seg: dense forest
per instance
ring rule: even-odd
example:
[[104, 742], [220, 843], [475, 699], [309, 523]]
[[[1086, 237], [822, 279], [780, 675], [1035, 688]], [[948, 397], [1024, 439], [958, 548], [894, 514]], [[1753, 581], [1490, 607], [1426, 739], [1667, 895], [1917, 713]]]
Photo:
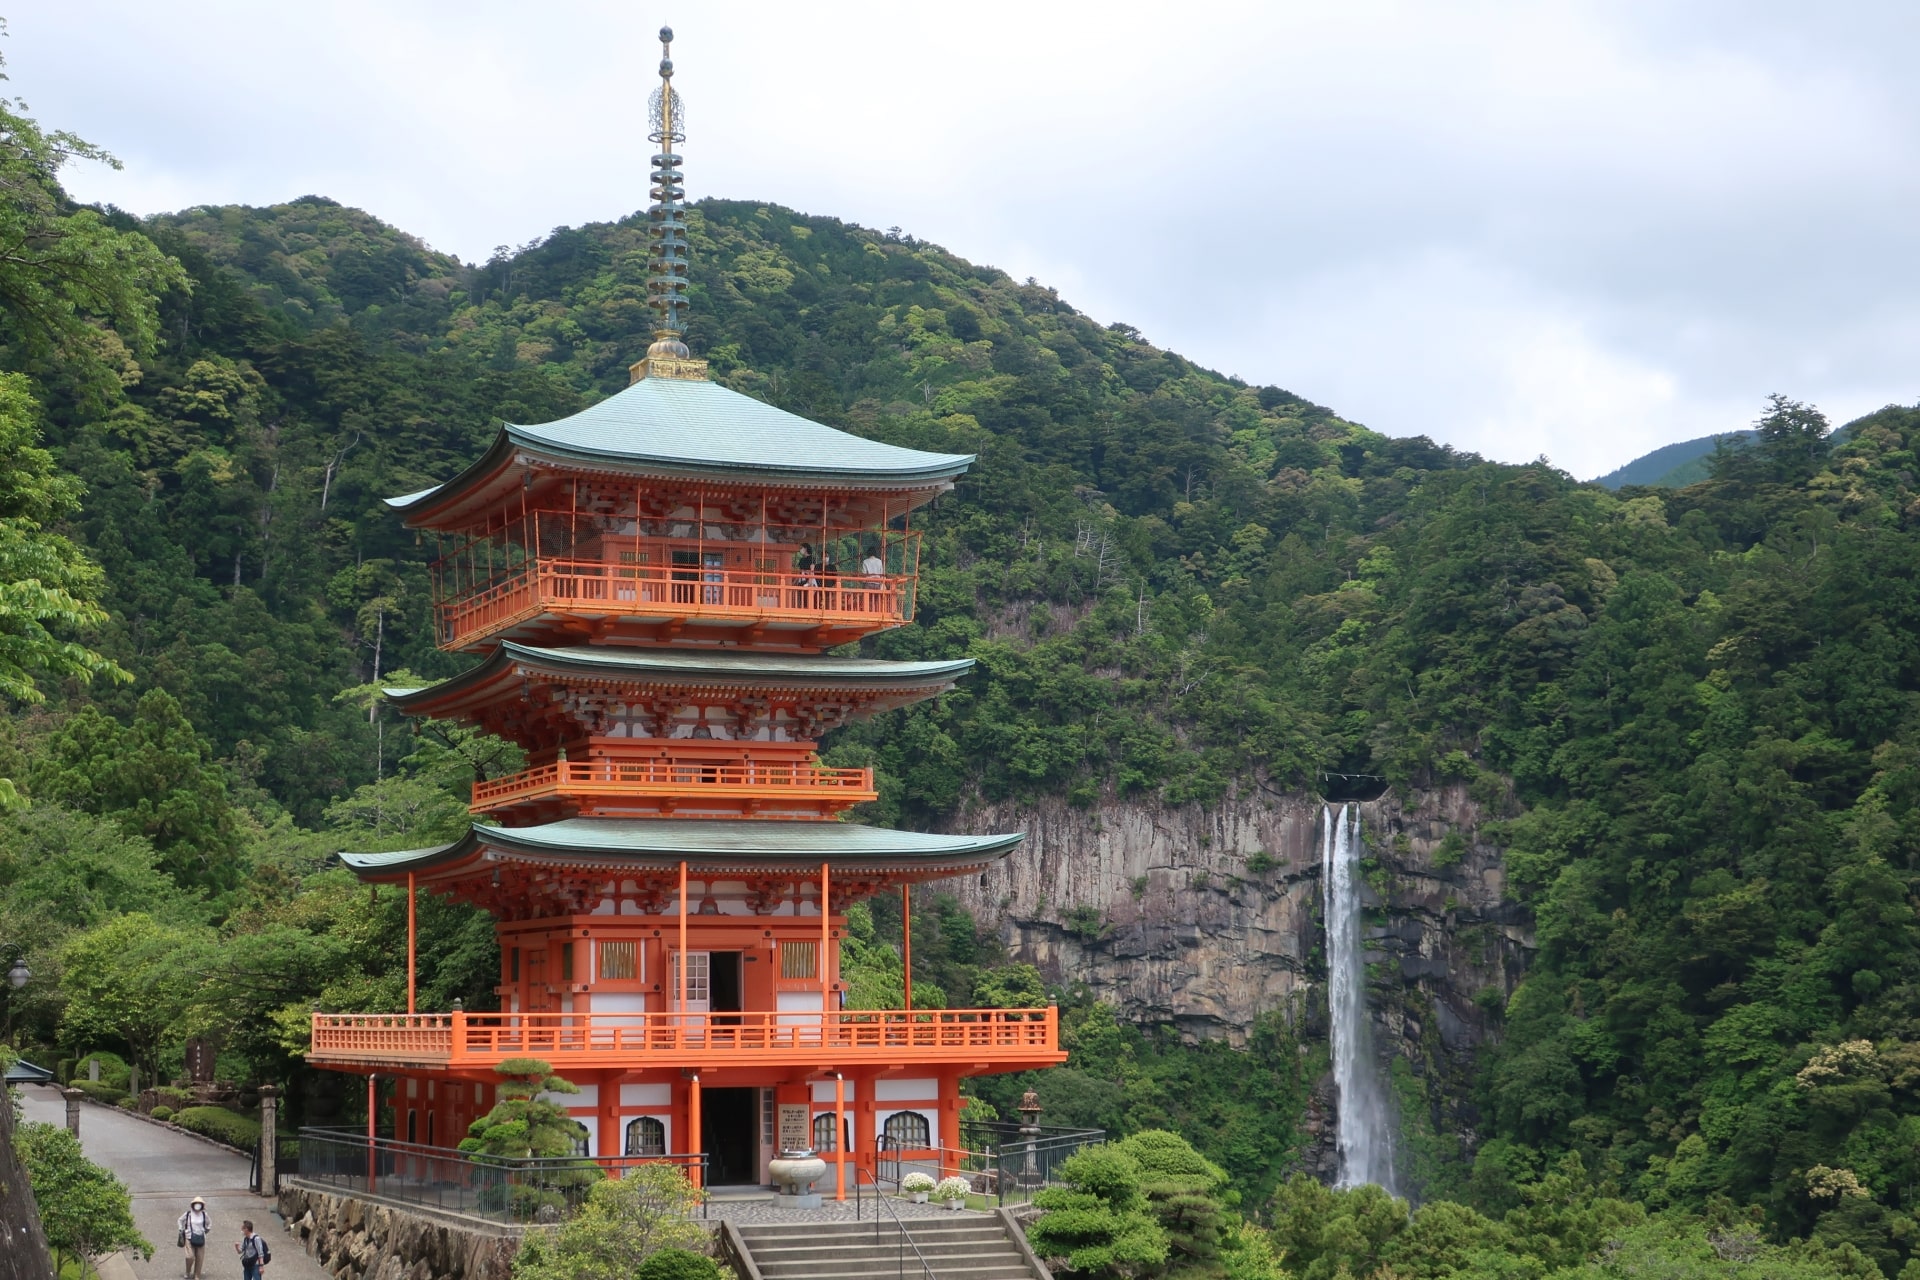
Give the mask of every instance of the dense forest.
[[[933, 513], [917, 622], [867, 644], [880, 657], [975, 657], [977, 674], [947, 698], [840, 732], [829, 760], [876, 765], [883, 795], [862, 821], [934, 827], [972, 794], [1207, 805], [1242, 787], [1319, 791], [1327, 774], [1378, 774], [1396, 788], [1462, 782], [1492, 814], [1512, 893], [1535, 919], [1539, 952], [1518, 989], [1488, 995], [1503, 1024], [1478, 1076], [1479, 1138], [1408, 1226], [1362, 1196], [1285, 1183], [1312, 1063], [1278, 1014], [1243, 1049], [1188, 1044], [1061, 989], [1074, 1061], [1054, 1075], [1055, 1112], [1120, 1130], [1179, 1129], [1222, 1169], [1290, 1273], [1427, 1274], [1613, 1266], [1609, 1258], [1913, 1279], [1920, 1265], [1920, 408], [1887, 407], [1834, 438], [1816, 409], [1776, 395], [1688, 488], [1605, 488], [1369, 430], [1281, 388], [1242, 385], [1077, 312], [1053, 292], [911, 238], [767, 205], [709, 200], [695, 206], [692, 346], [730, 387], [865, 436], [980, 457]], [[420, 846], [457, 833], [473, 776], [513, 767], [495, 743], [398, 722], [374, 698], [375, 681], [458, 671], [431, 643], [425, 550], [378, 501], [449, 477], [505, 420], [549, 421], [619, 388], [648, 341], [643, 217], [568, 229], [470, 266], [326, 198], [140, 218], [72, 204], [58, 184], [63, 162], [98, 153], [11, 110], [0, 121], [0, 802], [0, 940], [35, 976], [3, 999], [13, 1040], [62, 1057], [102, 1048], [168, 1075], [189, 1035], [217, 1039], [227, 1075], [295, 1081], [295, 1110], [341, 1107], [297, 1060], [310, 1008], [399, 1008], [404, 912], [334, 867], [333, 849]], [[963, 911], [928, 894], [915, 979], [953, 1002], [1031, 999], [1039, 975], [1003, 963]], [[439, 902], [423, 910], [423, 1001], [488, 1007], [497, 961], [487, 920]], [[870, 983], [897, 979], [899, 919], [880, 905], [859, 920], [848, 958]]]

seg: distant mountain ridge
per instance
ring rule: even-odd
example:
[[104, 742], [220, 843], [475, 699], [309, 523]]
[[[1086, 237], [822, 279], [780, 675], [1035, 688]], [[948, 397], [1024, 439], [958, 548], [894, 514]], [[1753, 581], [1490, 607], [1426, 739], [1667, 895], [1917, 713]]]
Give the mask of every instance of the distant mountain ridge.
[[1633, 460], [1611, 472], [1596, 478], [1595, 482], [1611, 490], [1633, 485], [1643, 486], [1682, 487], [1706, 478], [1706, 461], [1720, 441], [1745, 439], [1755, 435], [1751, 429], [1719, 433], [1663, 446]]

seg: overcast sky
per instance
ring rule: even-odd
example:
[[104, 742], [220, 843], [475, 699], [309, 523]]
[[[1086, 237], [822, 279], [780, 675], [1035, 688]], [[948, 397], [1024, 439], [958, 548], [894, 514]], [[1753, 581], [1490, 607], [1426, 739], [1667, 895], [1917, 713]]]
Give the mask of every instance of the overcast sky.
[[773, 202], [913, 235], [1048, 285], [1100, 322], [1122, 321], [1204, 365], [1305, 396], [1390, 435], [1424, 434], [1507, 461], [1542, 455], [1586, 478], [1661, 444], [1747, 424], [1773, 390], [1820, 404], [1836, 422], [1920, 393], [1920, 4], [1888, 3], [1472, 3], [945, 3], [418, 3], [30, 0], [8, 9], [11, 86], [39, 119], [109, 148], [127, 167], [71, 169], [71, 190], [142, 214], [212, 203], [266, 204], [314, 192], [357, 206], [470, 261], [562, 226], [617, 217], [646, 204], [645, 110], [663, 21], [675, 27], [676, 83], [689, 102], [688, 192]]

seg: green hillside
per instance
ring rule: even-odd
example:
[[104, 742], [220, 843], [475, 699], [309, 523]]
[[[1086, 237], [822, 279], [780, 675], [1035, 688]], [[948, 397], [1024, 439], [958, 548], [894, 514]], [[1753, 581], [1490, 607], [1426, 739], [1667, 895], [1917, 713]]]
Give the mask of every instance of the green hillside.
[[1639, 457], [1608, 474], [1599, 477], [1593, 482], [1611, 490], [1632, 486], [1683, 487], [1707, 478], [1709, 459], [1721, 441], [1736, 443], [1752, 438], [1752, 431], [1740, 431], [1706, 436], [1664, 446]]
[[[932, 516], [920, 618], [868, 647], [888, 657], [973, 655], [981, 670], [950, 697], [841, 732], [830, 758], [876, 765], [883, 795], [868, 821], [932, 826], [976, 793], [1206, 805], [1237, 788], [1315, 789], [1321, 771], [1380, 774], [1399, 787], [1461, 780], [1498, 818], [1510, 897], [1536, 923], [1538, 962], [1511, 999], [1475, 1087], [1481, 1127], [1434, 1188], [1534, 1232], [1529, 1276], [1601, 1256], [1579, 1214], [1671, 1211], [1686, 1230], [1814, 1239], [1791, 1263], [1813, 1274], [1920, 1275], [1920, 1003], [1920, 529], [1920, 409], [1883, 409], [1835, 444], [1815, 410], [1776, 397], [1747, 447], [1717, 456], [1701, 484], [1624, 498], [1545, 467], [1494, 465], [1417, 438], [1389, 439], [1278, 387], [1248, 387], [1081, 315], [1053, 292], [916, 241], [767, 205], [707, 200], [694, 209], [693, 347], [731, 387], [873, 438], [981, 456]], [[364, 215], [314, 197], [264, 210], [202, 209], [143, 222], [69, 206], [18, 120], [0, 222], [67, 256], [60, 270], [0, 261], [0, 563], [1, 774], [33, 801], [0, 829], [0, 936], [27, 949], [40, 980], [8, 1001], [26, 1042], [159, 1061], [190, 1031], [220, 1029], [232, 1069], [304, 1082], [295, 1106], [328, 1104], [296, 1058], [307, 1009], [396, 1007], [401, 913], [328, 866], [332, 848], [419, 846], [457, 830], [472, 776], [510, 765], [495, 743], [397, 724], [368, 701], [373, 679], [459, 669], [431, 646], [424, 551], [378, 501], [450, 477], [503, 419], [542, 422], [618, 388], [649, 339], [641, 220], [567, 229], [481, 266], [461, 265]], [[1293, 1033], [1269, 1025], [1244, 1054], [1121, 1027], [1069, 990], [1067, 1028], [1089, 1113], [1119, 1128], [1180, 1127], [1289, 1231], [1337, 1212], [1297, 1187], [1269, 1208], [1306, 1103]], [[438, 903], [423, 911], [423, 1001], [488, 1008], [497, 959], [485, 918]], [[923, 976], [957, 1001], [993, 999], [1017, 986], [950, 904], [932, 905]], [[1374, 1272], [1322, 1240], [1295, 1259]]]

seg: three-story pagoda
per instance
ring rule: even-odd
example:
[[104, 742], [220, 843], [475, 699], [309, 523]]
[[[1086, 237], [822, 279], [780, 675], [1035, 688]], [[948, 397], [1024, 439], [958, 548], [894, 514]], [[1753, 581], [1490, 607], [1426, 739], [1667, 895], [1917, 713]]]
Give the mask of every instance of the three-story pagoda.
[[495, 916], [502, 959], [496, 1012], [414, 1012], [411, 949], [408, 1014], [315, 1013], [310, 1063], [391, 1079], [395, 1138], [450, 1147], [493, 1105], [497, 1063], [542, 1058], [582, 1089], [564, 1098], [584, 1127], [584, 1154], [597, 1157], [705, 1154], [713, 1184], [761, 1184], [782, 1147], [811, 1146], [838, 1163], [842, 1191], [882, 1148], [945, 1164], [959, 1148], [960, 1079], [1060, 1062], [1054, 1010], [844, 1010], [839, 954], [848, 903], [930, 880], [979, 872], [1018, 844], [1020, 835], [944, 836], [875, 829], [838, 820], [875, 793], [871, 769], [828, 769], [816, 757], [820, 735], [847, 721], [946, 691], [971, 662], [895, 662], [828, 656], [822, 651], [912, 620], [920, 545], [913, 518], [973, 461], [866, 441], [718, 386], [683, 344], [688, 255], [677, 144], [685, 136], [666, 58], [653, 104], [652, 300], [659, 326], [627, 389], [572, 417], [539, 426], [506, 425], [481, 459], [444, 484], [390, 502], [412, 526], [442, 539], [435, 584], [439, 645], [480, 656], [469, 672], [429, 688], [390, 693], [405, 713], [464, 721], [522, 745], [526, 769], [474, 785], [472, 830], [445, 848], [340, 856], [365, 881], [444, 894]]

